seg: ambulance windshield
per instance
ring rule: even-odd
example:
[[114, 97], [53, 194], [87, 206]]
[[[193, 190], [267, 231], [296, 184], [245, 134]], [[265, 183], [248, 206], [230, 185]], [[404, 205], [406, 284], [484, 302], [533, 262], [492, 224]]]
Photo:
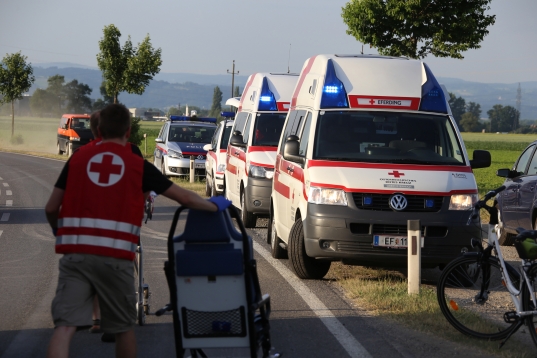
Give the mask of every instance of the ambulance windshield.
[[419, 164], [430, 165], [464, 165], [464, 161], [461, 148], [454, 129], [448, 117], [444, 115], [434, 115], [394, 112], [353, 112], [327, 111], [321, 113], [317, 122], [316, 135], [313, 159], [318, 159], [383, 163]]
[[253, 140], [252, 145], [257, 146], [272, 146], [277, 147], [279, 142], [280, 137], [287, 114], [288, 113], [261, 113], [257, 115], [254, 131], [254, 136]]

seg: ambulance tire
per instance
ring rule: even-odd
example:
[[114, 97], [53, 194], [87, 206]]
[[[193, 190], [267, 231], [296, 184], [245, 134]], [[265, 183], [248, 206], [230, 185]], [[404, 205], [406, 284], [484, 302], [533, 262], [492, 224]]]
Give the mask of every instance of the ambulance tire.
[[72, 154], [72, 145], [71, 143], [67, 143], [66, 146], [66, 150], [65, 152], [67, 157], [69, 158]]
[[252, 213], [247, 211], [245, 204], [245, 196], [244, 191], [241, 195], [240, 203], [241, 205], [241, 218], [245, 227], [248, 228], [255, 228], [256, 226], [257, 219], [256, 215]]
[[291, 229], [288, 246], [288, 254], [291, 266], [298, 277], [302, 279], [322, 279], [328, 272], [331, 265], [331, 261], [316, 260], [316, 259], [308, 256], [305, 249], [302, 219], [298, 218], [293, 225]]
[[268, 231], [268, 235], [267, 240], [271, 247], [271, 254], [273, 258], [278, 259], [287, 259], [287, 250], [281, 247], [281, 239], [278, 237], [275, 225], [275, 219], [273, 214], [272, 207], [269, 214]]
[[206, 175], [205, 179], [206, 183], [205, 190], [205, 194], [207, 197], [211, 197], [212, 196], [211, 193], [212, 190], [209, 184], [210, 178], [209, 180], [209, 176]]
[[62, 155], [64, 153], [61, 149], [59, 141], [57, 144], [57, 154]]

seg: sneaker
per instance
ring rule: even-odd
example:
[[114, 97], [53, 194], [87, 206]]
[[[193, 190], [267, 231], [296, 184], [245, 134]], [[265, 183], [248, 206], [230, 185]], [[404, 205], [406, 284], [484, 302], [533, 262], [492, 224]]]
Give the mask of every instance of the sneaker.
[[115, 342], [115, 334], [107, 333], [103, 333], [103, 335], [101, 337], [101, 341], [104, 342], [111, 343]]

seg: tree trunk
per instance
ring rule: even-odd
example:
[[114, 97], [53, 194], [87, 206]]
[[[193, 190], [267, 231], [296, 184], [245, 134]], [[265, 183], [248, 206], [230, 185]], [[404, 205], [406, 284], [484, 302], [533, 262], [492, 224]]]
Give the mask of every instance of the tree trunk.
[[15, 137], [14, 136], [14, 100], [11, 101], [12, 117], [12, 125], [11, 138]]
[[114, 102], [112, 103], [117, 104], [117, 101], [118, 93], [115, 93], [114, 96]]

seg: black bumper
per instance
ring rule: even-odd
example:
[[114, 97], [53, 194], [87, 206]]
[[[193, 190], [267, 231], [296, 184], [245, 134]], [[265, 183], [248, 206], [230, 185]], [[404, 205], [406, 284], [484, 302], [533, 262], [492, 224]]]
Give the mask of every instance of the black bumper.
[[407, 237], [407, 220], [420, 220], [421, 230], [424, 237], [424, 245], [421, 250], [421, 261], [423, 267], [433, 267], [446, 264], [461, 254], [463, 250], [471, 251], [470, 238], [481, 238], [480, 219], [466, 226], [470, 211], [448, 211], [449, 197], [446, 197], [440, 211], [436, 212], [406, 212], [359, 210], [350, 203], [349, 207], [325, 205], [308, 204], [308, 212], [304, 221], [305, 248], [308, 256], [341, 260], [345, 263], [369, 266], [398, 267], [405, 267], [407, 263], [407, 249], [399, 249], [373, 246], [373, 234], [382, 234]]
[[268, 216], [270, 207], [270, 200], [272, 188], [272, 179], [268, 179], [248, 178], [248, 185], [245, 189], [245, 204], [248, 211], [260, 216]]

